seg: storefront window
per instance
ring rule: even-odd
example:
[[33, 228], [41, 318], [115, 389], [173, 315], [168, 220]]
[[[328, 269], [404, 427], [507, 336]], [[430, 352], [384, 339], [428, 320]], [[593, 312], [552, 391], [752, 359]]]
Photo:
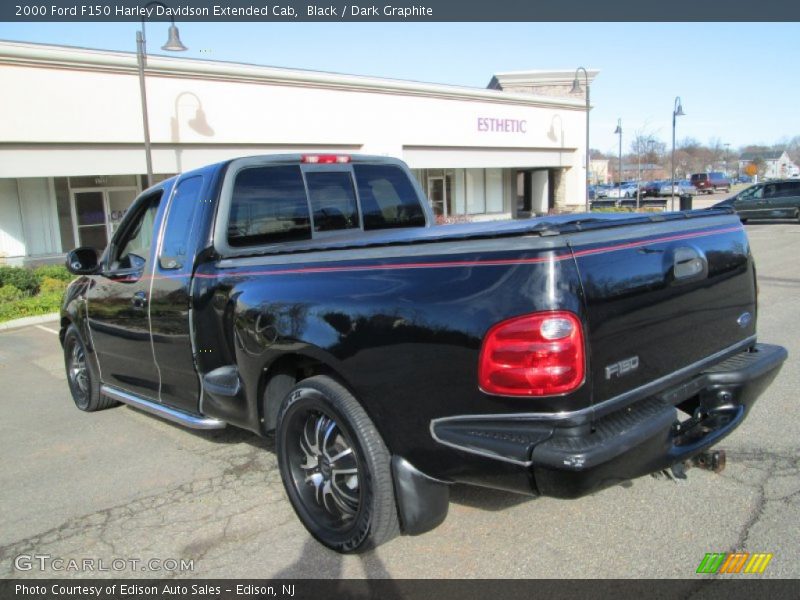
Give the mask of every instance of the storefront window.
[[486, 203], [484, 179], [484, 169], [466, 169], [466, 182], [467, 214], [478, 214], [486, 212]]
[[486, 169], [485, 176], [485, 185], [486, 203], [485, 212], [490, 213], [496, 213], [503, 212], [504, 203], [503, 200], [504, 191], [503, 186], [503, 176], [502, 169]]

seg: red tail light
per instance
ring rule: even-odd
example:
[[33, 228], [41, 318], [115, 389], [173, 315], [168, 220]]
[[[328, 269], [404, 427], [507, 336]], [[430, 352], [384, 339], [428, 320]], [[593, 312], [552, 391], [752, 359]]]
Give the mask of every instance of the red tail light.
[[485, 393], [508, 396], [545, 396], [562, 394], [575, 390], [583, 383], [585, 374], [585, 357], [582, 327], [577, 315], [564, 311], [546, 311], [514, 318], [500, 323], [492, 327], [484, 338], [479, 361], [479, 386]]
[[322, 154], [320, 155], [302, 155], [300, 162], [312, 164], [340, 164], [349, 163], [352, 157], [346, 155]]

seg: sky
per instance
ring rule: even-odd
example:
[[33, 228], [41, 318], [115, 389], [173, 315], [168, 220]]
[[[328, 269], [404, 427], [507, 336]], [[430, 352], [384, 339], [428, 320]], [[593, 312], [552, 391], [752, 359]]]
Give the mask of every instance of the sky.
[[[800, 23], [287, 23], [178, 23], [182, 40], [189, 50], [180, 56], [484, 88], [495, 72], [534, 70], [571, 70], [581, 66], [600, 71], [591, 89], [590, 147], [616, 155], [619, 137], [613, 133], [619, 117], [622, 121], [624, 153], [637, 133], [654, 134], [670, 147], [672, 114], [676, 95], [680, 96], [686, 116], [677, 118], [677, 140], [690, 137], [707, 144], [714, 139], [735, 149], [746, 144], [773, 144], [800, 134], [800, 80], [797, 57]], [[139, 23], [4, 23], [0, 23], [0, 39], [135, 52], [135, 33]], [[147, 25], [148, 53], [174, 55], [160, 50], [167, 37], [167, 23], [153, 22]]]

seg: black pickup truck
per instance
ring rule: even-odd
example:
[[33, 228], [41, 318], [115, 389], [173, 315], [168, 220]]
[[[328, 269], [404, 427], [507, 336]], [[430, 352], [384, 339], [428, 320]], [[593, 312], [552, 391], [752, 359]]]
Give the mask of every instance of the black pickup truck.
[[176, 176], [143, 192], [130, 208], [104, 253], [81, 247], [67, 255], [68, 268], [79, 277], [69, 286], [61, 315], [61, 335], [70, 390], [78, 409], [93, 411], [124, 403], [194, 428], [242, 427], [263, 436], [275, 431], [277, 456], [285, 489], [298, 516], [313, 536], [336, 551], [351, 552], [376, 546], [399, 533], [418, 534], [439, 525], [447, 514], [450, 483], [460, 482], [531, 494], [574, 497], [627, 479], [685, 464], [733, 431], [777, 373], [787, 354], [783, 348], [756, 342], [757, 286], [748, 240], [731, 208], [656, 214], [563, 215], [516, 221], [436, 226], [420, 188], [402, 161], [378, 157], [329, 155], [282, 155], [234, 159]]

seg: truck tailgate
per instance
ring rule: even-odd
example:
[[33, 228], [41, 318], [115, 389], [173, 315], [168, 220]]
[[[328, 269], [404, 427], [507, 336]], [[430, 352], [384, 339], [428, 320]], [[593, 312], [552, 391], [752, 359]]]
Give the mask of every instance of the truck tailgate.
[[727, 215], [639, 224], [608, 231], [585, 232], [571, 236], [570, 242], [581, 278], [585, 301], [589, 368], [595, 404], [629, 393], [646, 385], [651, 392], [653, 384], [679, 370], [688, 371], [710, 357], [723, 355], [728, 350], [747, 343], [755, 335], [756, 295], [754, 269], [747, 237], [737, 217]]

